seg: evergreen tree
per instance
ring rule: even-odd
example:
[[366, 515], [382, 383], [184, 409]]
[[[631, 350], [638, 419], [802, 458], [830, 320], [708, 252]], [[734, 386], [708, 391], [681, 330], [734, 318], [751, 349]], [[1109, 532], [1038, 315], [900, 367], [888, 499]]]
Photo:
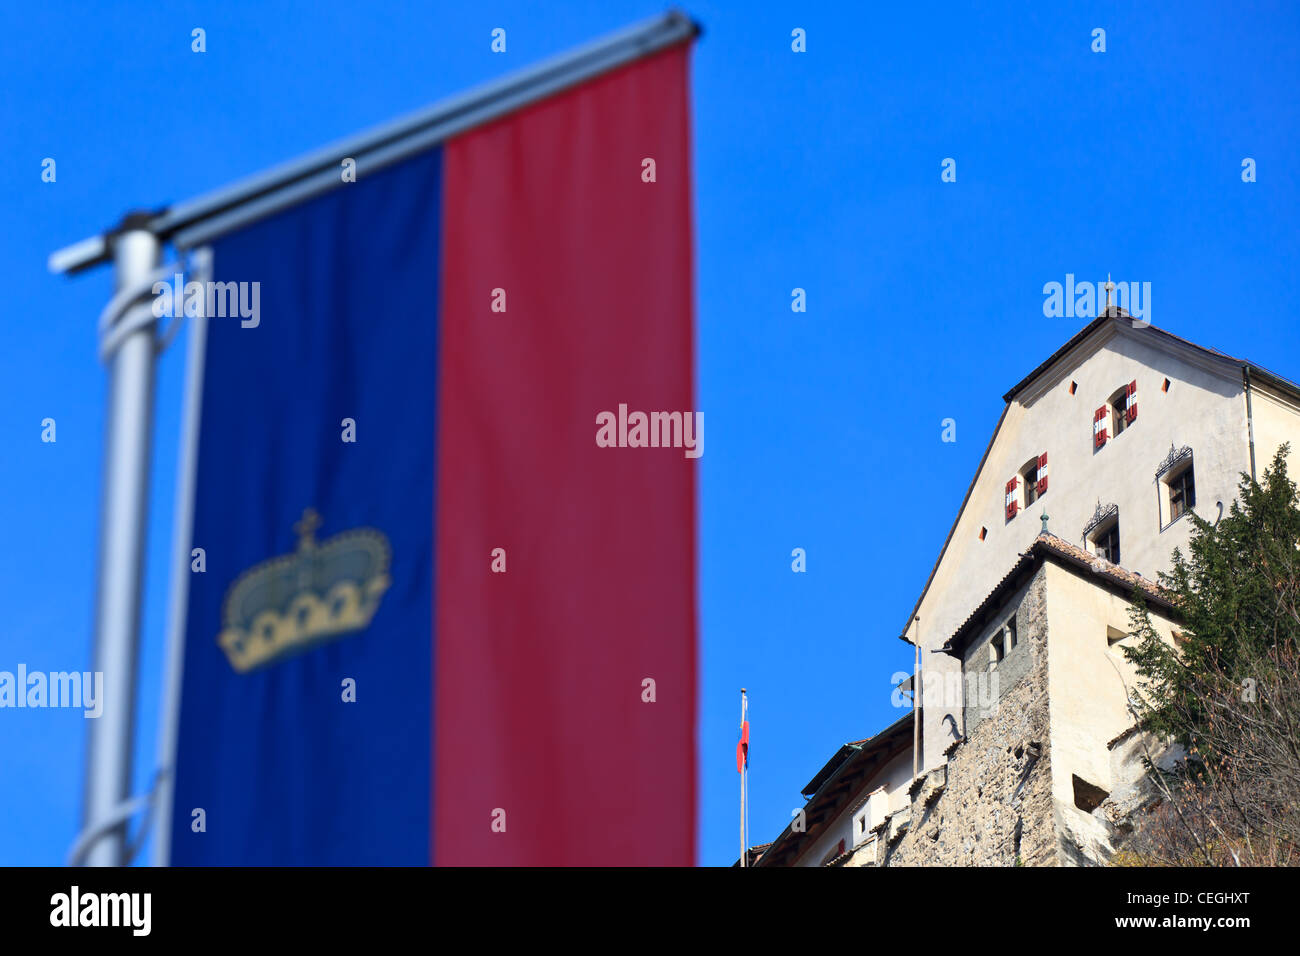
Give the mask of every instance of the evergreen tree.
[[1139, 643], [1125, 652], [1137, 668], [1142, 691], [1135, 703], [1141, 728], [1185, 748], [1187, 757], [1170, 772], [1148, 768], [1164, 799], [1140, 837], [1136, 857], [1146, 862], [1215, 865], [1296, 863], [1300, 858], [1300, 502], [1286, 468], [1287, 445], [1280, 447], [1260, 484], [1242, 474], [1238, 499], [1215, 524], [1194, 515], [1187, 556], [1175, 549], [1172, 571], [1159, 578], [1183, 620], [1173, 646], [1159, 637], [1139, 596], [1131, 618]]
[[1145, 727], [1186, 744], [1193, 743], [1208, 714], [1202, 694], [1207, 678], [1218, 684], [1228, 677], [1249, 692], [1248, 680], [1259, 681], [1258, 668], [1274, 648], [1296, 649], [1300, 631], [1300, 508], [1295, 485], [1288, 477], [1285, 456], [1288, 446], [1280, 447], [1259, 485], [1243, 473], [1239, 485], [1239, 498], [1215, 525], [1190, 512], [1193, 528], [1187, 557], [1175, 548], [1172, 572], [1160, 574], [1160, 584], [1169, 592], [1185, 623], [1176, 648], [1161, 640], [1152, 627], [1145, 608], [1139, 601], [1132, 620], [1141, 639], [1136, 648], [1125, 649], [1150, 691], [1143, 715]]

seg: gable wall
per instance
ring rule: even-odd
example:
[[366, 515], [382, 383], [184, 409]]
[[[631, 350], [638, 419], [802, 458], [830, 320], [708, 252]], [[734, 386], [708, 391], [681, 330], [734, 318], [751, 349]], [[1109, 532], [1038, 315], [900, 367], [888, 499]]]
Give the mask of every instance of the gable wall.
[[[947, 655], [927, 652], [943, 644], [1007, 573], [1041, 530], [1040, 514], [1046, 508], [1052, 533], [1082, 546], [1082, 531], [1099, 501], [1119, 506], [1122, 565], [1154, 580], [1157, 572], [1169, 568], [1169, 556], [1175, 546], [1185, 549], [1191, 522], [1178, 521], [1161, 530], [1154, 473], [1172, 445], [1193, 447], [1198, 513], [1214, 520], [1217, 501], [1231, 502], [1239, 472], [1250, 470], [1244, 395], [1240, 381], [1166, 350], [1152, 334], [1108, 325], [1101, 328], [1068, 362], [1079, 362], [1078, 367], [1051, 370], [1012, 402], [919, 611], [924, 670], [941, 678], [960, 666]], [[1047, 452], [1050, 485], [1046, 496], [1008, 523], [1004, 518], [1004, 484], [1030, 457]], [[1118, 387], [1137, 380], [1138, 420], [1094, 454], [1092, 434], [1093, 413]], [[943, 708], [924, 707], [922, 767], [936, 767], [944, 761]], [[1265, 427], [1256, 408], [1256, 435]], [[1160, 389], [1166, 376], [1172, 383], [1168, 393]], [[977, 538], [981, 527], [989, 529], [984, 542]], [[1078, 383], [1074, 396], [1068, 393], [1071, 381]]]

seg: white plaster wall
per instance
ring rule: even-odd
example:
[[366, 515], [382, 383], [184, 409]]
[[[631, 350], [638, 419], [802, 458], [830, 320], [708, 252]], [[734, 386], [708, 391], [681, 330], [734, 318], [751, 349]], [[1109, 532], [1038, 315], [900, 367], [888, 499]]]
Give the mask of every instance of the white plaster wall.
[[[1191, 523], [1181, 520], [1160, 531], [1155, 470], [1173, 446], [1192, 446], [1196, 472], [1197, 512], [1213, 520], [1220, 499], [1226, 508], [1234, 496], [1238, 473], [1250, 470], [1244, 395], [1239, 379], [1174, 354], [1152, 335], [1114, 323], [1104, 326], [1011, 404], [934, 578], [918, 610], [922, 645], [927, 651], [944, 643], [1014, 564], [1041, 530], [1040, 514], [1046, 508], [1051, 532], [1076, 544], [1098, 501], [1119, 505], [1122, 565], [1151, 578], [1170, 567], [1169, 557], [1175, 545], [1185, 549]], [[1046, 496], [1008, 523], [1004, 519], [1004, 484], [1030, 457], [1044, 452], [1049, 457], [1049, 488]], [[1136, 379], [1139, 418], [1094, 455], [1093, 414], [1119, 387]], [[924, 709], [922, 755], [926, 769], [943, 763], [942, 709]], [[945, 673], [960, 666], [947, 655], [924, 653], [923, 667]], [[1168, 393], [1160, 390], [1164, 378], [1172, 380]], [[981, 526], [988, 529], [985, 541], [978, 538]], [[1075, 394], [1068, 393], [1071, 381], [1078, 383]], [[1263, 426], [1257, 410], [1257, 435]]]
[[1253, 384], [1251, 395], [1252, 412], [1255, 430], [1257, 479], [1261, 481], [1278, 447], [1288, 441], [1291, 447], [1287, 459], [1288, 474], [1291, 480], [1300, 483], [1300, 407], [1286, 397], [1276, 394]]
[[884, 785], [888, 794], [888, 811], [892, 814], [911, 806], [908, 789], [912, 781], [912, 752], [910, 746], [905, 752], [895, 757], [883, 767], [872, 788]]
[[[1136, 722], [1128, 707], [1128, 696], [1138, 688], [1136, 671], [1117, 645], [1113, 650], [1108, 643], [1108, 626], [1125, 633], [1130, 632], [1129, 602], [1068, 569], [1047, 562], [1048, 671], [1049, 717], [1053, 798], [1067, 806], [1074, 807], [1073, 774], [1110, 792], [1123, 781], [1116, 780], [1108, 743]], [[1156, 631], [1165, 641], [1172, 642], [1172, 623], [1153, 611], [1150, 616]], [[1138, 639], [1130, 637], [1125, 642], [1131, 644]]]
[[852, 809], [856, 801], [849, 804], [847, 809], [832, 821], [817, 840], [796, 859], [794, 866], [801, 867], [815, 867], [820, 866], [824, 857], [843, 839], [846, 851], [855, 845], [852, 830]]
[[855, 796], [809, 848], [793, 864], [800, 867], [819, 867], [823, 859], [838, 843], [841, 838], [845, 840], [846, 850], [852, 848], [858, 840], [853, 830], [853, 821], [859, 802], [879, 787], [884, 787], [887, 793], [889, 812], [893, 813], [910, 805], [910, 800], [907, 791], [912, 779], [912, 759], [910, 748], [885, 764]]

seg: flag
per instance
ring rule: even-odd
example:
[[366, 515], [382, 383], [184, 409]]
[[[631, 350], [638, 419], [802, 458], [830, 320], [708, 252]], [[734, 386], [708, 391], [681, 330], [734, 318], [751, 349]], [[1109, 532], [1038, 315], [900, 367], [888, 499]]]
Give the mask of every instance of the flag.
[[742, 772], [747, 765], [749, 740], [749, 721], [743, 720], [741, 724], [739, 738], [737, 746], [737, 768], [738, 772]]
[[169, 852], [172, 864], [302, 864], [693, 865], [695, 853], [695, 459], [678, 447], [600, 447], [598, 415], [626, 407], [687, 415], [694, 409], [687, 45], [677, 45], [608, 72], [213, 240], [211, 269], [221, 295], [246, 295], [249, 315], [207, 318], [187, 602]]

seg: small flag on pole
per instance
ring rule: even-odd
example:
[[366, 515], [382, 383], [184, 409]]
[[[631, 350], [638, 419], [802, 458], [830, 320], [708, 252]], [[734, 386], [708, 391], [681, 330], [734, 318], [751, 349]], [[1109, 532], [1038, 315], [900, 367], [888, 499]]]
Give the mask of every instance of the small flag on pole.
[[737, 771], [742, 773], [747, 765], [749, 740], [749, 724], [746, 718], [741, 722], [739, 740], [737, 746]]

